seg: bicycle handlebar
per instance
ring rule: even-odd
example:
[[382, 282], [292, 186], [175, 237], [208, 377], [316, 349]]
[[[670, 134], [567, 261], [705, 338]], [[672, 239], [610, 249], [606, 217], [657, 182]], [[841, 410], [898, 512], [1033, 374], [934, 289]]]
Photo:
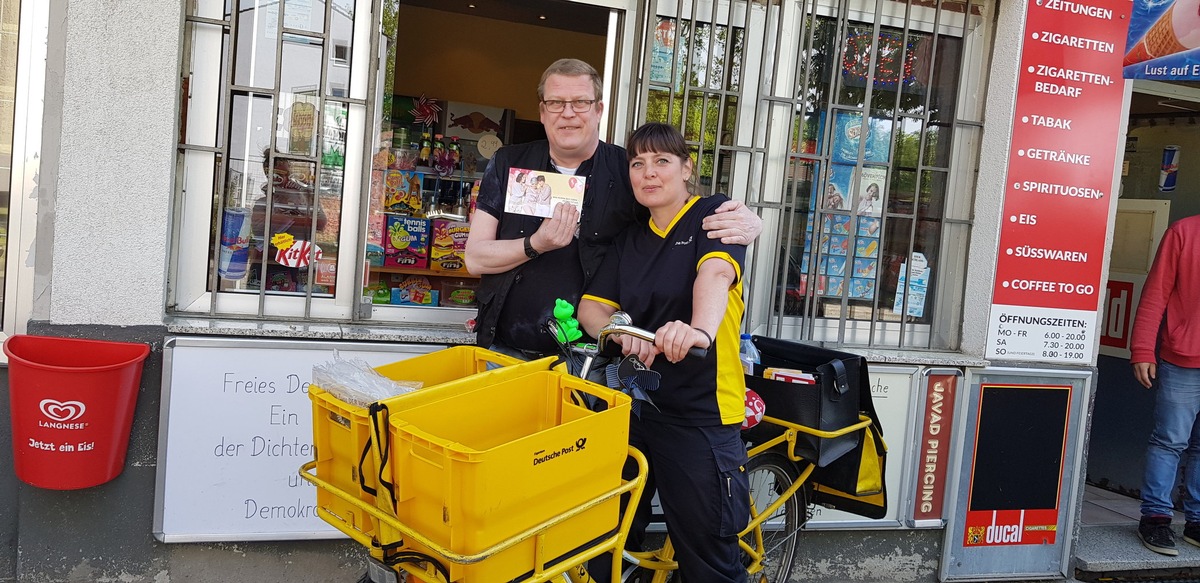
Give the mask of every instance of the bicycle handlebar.
[[[655, 339], [655, 333], [631, 325], [627, 316], [622, 312], [616, 312], [609, 323], [600, 330], [597, 340], [599, 349], [604, 350], [609, 335], [629, 335], [653, 343]], [[708, 352], [708, 348], [692, 347], [688, 352], [690, 356], [704, 358]]]

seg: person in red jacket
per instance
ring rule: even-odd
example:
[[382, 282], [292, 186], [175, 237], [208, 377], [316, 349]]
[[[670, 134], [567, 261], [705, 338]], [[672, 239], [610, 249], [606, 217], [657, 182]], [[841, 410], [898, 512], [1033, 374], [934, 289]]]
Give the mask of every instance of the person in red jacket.
[[1183, 507], [1185, 519], [1184, 541], [1200, 547], [1200, 423], [1196, 423], [1200, 415], [1200, 214], [1174, 222], [1165, 233], [1144, 286], [1135, 317], [1131, 341], [1131, 362], [1135, 378], [1147, 388], [1158, 385], [1154, 413], [1154, 427], [1147, 446], [1138, 537], [1147, 548], [1165, 555], [1177, 555], [1174, 532], [1170, 527], [1173, 511], [1172, 495], [1181, 460], [1185, 456]]

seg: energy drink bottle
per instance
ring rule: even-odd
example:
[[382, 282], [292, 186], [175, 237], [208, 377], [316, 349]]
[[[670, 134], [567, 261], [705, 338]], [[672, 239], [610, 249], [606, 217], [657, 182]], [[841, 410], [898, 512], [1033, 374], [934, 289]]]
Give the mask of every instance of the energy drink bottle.
[[1162, 192], [1170, 192], [1176, 190], [1177, 176], [1179, 165], [1179, 147], [1174, 145], [1168, 145], [1163, 147], [1163, 155], [1159, 181], [1159, 190]]
[[223, 217], [220, 241], [218, 268], [218, 274], [222, 279], [233, 280], [239, 280], [245, 277], [247, 270], [249, 259], [250, 227], [250, 212], [248, 208], [225, 208]]

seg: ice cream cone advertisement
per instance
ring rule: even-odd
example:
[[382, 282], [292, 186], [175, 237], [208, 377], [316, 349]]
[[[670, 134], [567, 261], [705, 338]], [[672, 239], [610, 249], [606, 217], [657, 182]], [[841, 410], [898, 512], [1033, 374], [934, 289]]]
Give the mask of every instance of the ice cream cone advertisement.
[[1123, 61], [1125, 78], [1130, 78], [1174, 80], [1200, 80], [1200, 0], [1135, 0], [1129, 28], [1126, 53]]

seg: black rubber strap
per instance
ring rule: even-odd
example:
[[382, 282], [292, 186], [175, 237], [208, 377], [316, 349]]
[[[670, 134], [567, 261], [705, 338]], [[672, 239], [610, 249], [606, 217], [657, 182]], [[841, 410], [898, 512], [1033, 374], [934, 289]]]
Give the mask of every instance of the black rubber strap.
[[[385, 470], [390, 459], [390, 442], [386, 428], [388, 415], [388, 407], [380, 402], [375, 402], [370, 405], [369, 410], [376, 443], [380, 444], [380, 461], [378, 471], [378, 482], [389, 494], [392, 508], [394, 513], [397, 502], [394, 484], [385, 479]], [[380, 413], [382, 413], [382, 423], [380, 419]]]
[[377, 490], [374, 488], [366, 485], [364, 471], [364, 466], [367, 458], [370, 453], [372, 445], [369, 439], [364, 446], [358, 465], [358, 474], [360, 486], [363, 491], [364, 492], [373, 496], [377, 496]]

